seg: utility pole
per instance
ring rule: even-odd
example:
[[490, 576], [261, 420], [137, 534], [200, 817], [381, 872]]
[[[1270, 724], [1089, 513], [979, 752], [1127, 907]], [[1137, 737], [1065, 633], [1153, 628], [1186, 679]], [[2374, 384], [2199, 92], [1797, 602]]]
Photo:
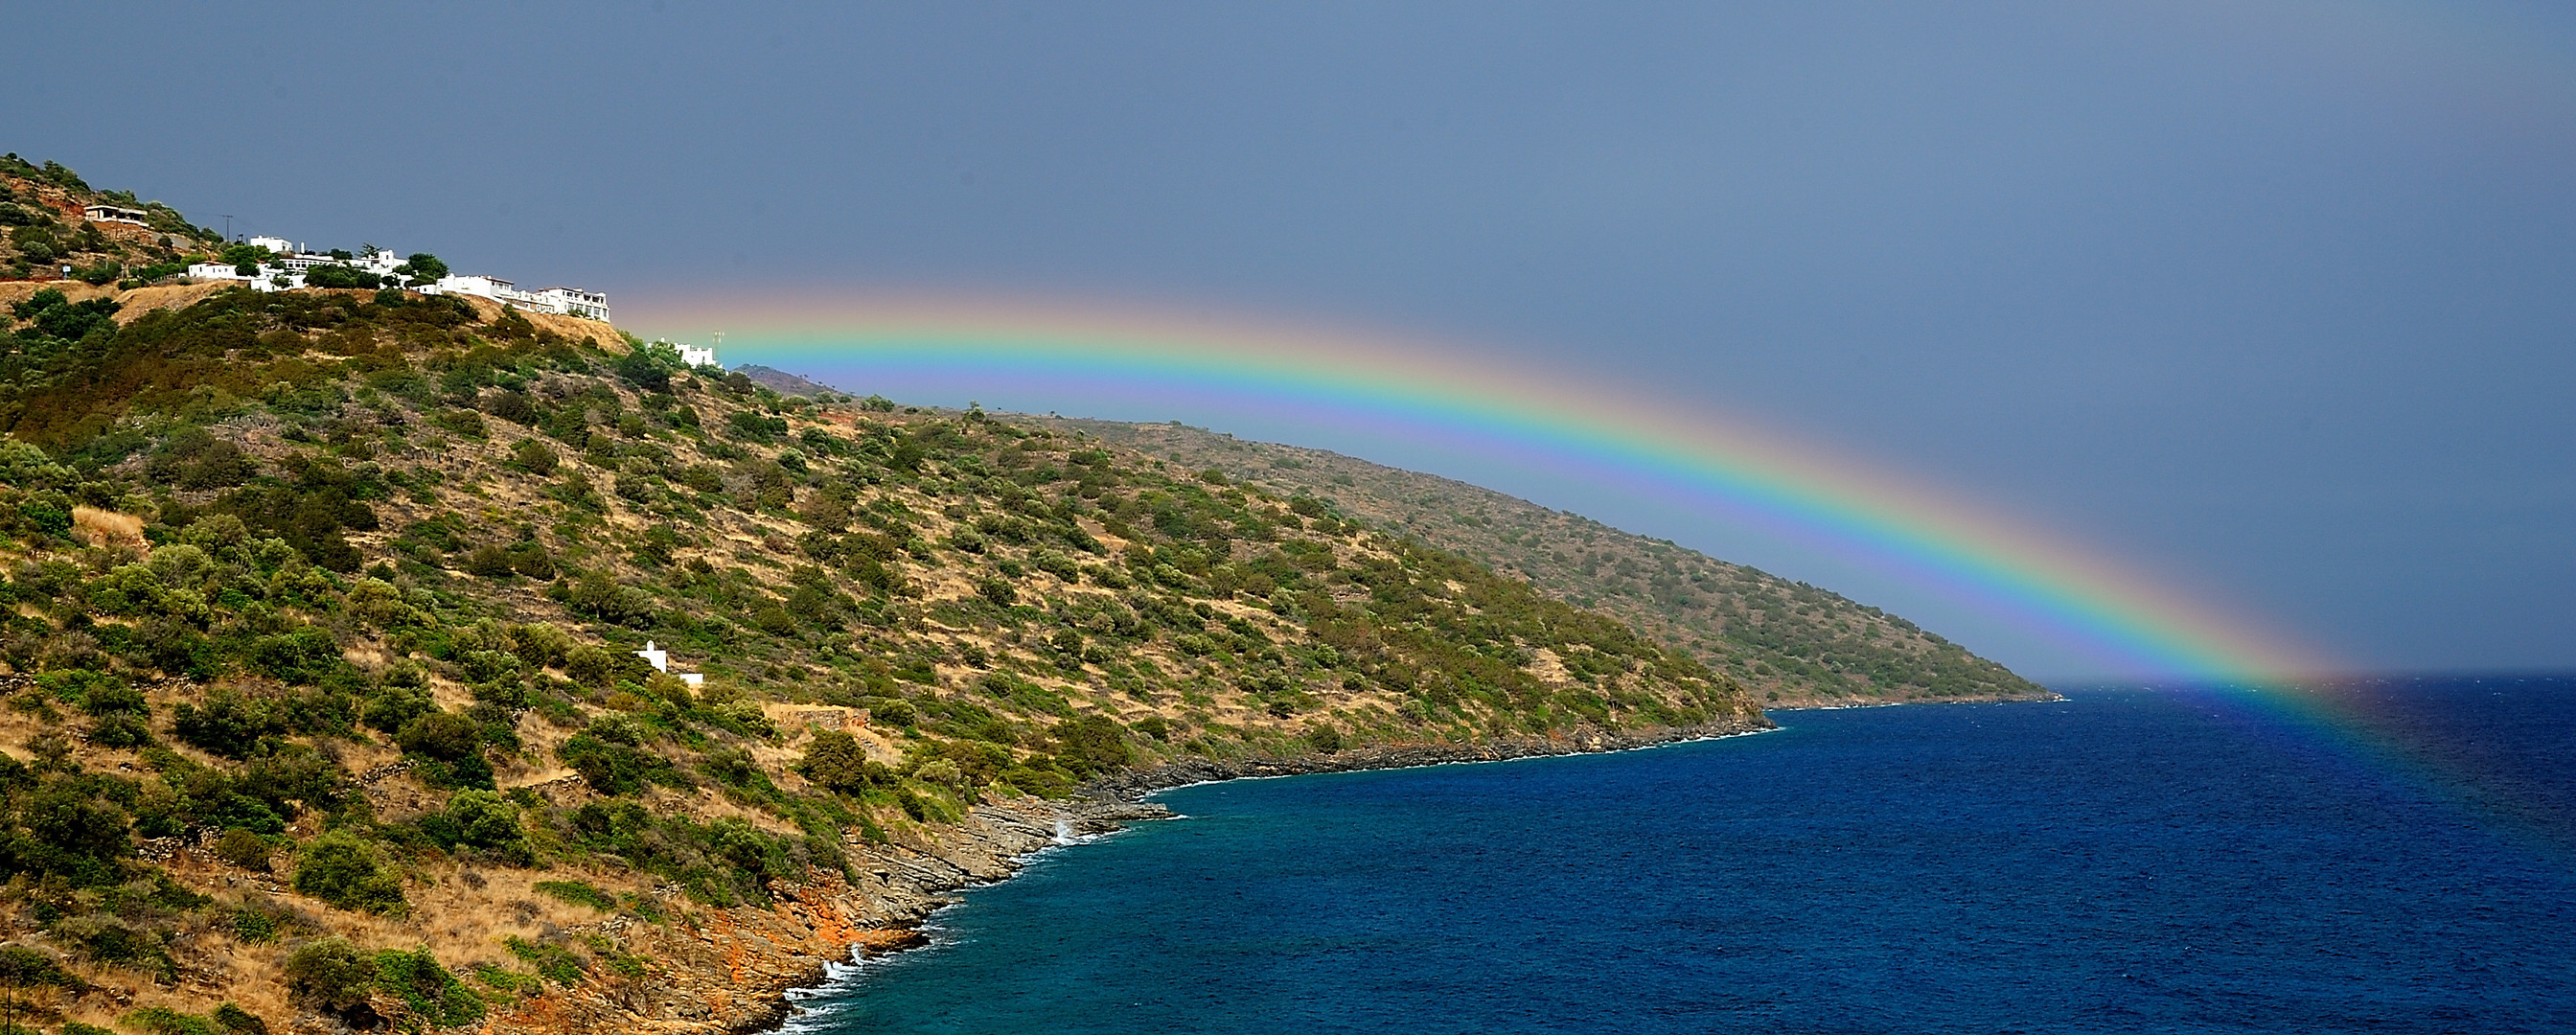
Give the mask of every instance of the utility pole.
[[229, 214], [217, 214], [226, 220], [225, 235], [225, 240], [228, 242], [232, 240], [231, 222], [234, 217]]

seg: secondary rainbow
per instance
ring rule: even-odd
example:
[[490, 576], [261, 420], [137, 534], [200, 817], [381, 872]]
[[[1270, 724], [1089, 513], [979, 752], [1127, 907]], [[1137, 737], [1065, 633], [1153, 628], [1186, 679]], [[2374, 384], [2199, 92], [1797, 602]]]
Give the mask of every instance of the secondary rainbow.
[[2333, 666], [2246, 620], [2191, 601], [2114, 562], [1896, 475], [1564, 371], [1469, 358], [1452, 346], [1345, 328], [1148, 309], [995, 298], [803, 296], [788, 294], [663, 300], [628, 307], [638, 324], [680, 340], [705, 341], [706, 329], [723, 328], [726, 361], [771, 363], [846, 386], [929, 375], [975, 383], [1055, 386], [1068, 403], [1111, 391], [1126, 399], [1228, 399], [1321, 420], [1376, 422], [1394, 433], [1439, 435], [1517, 462], [1534, 463], [1683, 500], [1730, 520], [1749, 521], [1916, 579], [2133, 669], [2180, 678], [2262, 683], [2329, 671]]

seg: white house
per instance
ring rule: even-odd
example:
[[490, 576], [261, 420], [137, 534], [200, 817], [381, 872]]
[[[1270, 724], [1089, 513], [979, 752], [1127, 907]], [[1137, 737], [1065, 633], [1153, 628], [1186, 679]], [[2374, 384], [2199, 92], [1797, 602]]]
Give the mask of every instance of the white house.
[[84, 207], [84, 215], [87, 220], [94, 223], [121, 223], [142, 226], [148, 226], [149, 213], [143, 210], [129, 209], [103, 204], [92, 204]]
[[539, 292], [520, 291], [512, 281], [481, 275], [442, 277], [437, 283], [420, 289], [425, 293], [474, 295], [533, 311], [575, 316], [604, 321], [609, 320], [609, 310], [604, 295], [576, 288], [558, 287]]
[[709, 347], [701, 347], [683, 343], [673, 343], [684, 363], [690, 367], [709, 366], [720, 366], [717, 361], [715, 348]]
[[200, 280], [228, 280], [240, 282], [258, 291], [270, 291], [294, 289], [304, 287], [304, 277], [300, 271], [289, 270], [273, 264], [266, 264], [256, 267], [253, 273], [244, 275], [232, 264], [213, 262], [192, 264], [186, 273], [189, 277]]
[[658, 648], [654, 641], [648, 640], [647, 647], [634, 653], [652, 665], [657, 671], [674, 675], [684, 683], [693, 687], [702, 685], [704, 676], [698, 673], [669, 673], [668, 652]]
[[535, 293], [554, 312], [608, 322], [609, 311], [604, 295], [582, 289], [558, 286]]
[[[388, 286], [400, 286], [394, 270], [406, 261], [390, 249], [379, 248], [349, 260], [303, 250], [297, 243], [282, 238], [255, 236], [245, 243], [269, 249], [271, 257], [250, 274], [242, 274], [234, 265], [217, 262], [192, 264], [187, 271], [191, 279], [240, 281], [259, 291], [305, 288], [305, 274], [317, 266], [348, 265], [386, 278]], [[555, 287], [536, 292], [519, 291], [512, 281], [481, 275], [446, 276], [431, 284], [409, 289], [426, 294], [458, 294], [478, 296], [531, 311], [610, 321], [610, 310], [604, 294], [574, 287]]]
[[382, 248], [351, 259], [341, 259], [328, 254], [298, 251], [293, 243], [279, 238], [253, 237], [247, 243], [270, 249], [272, 256], [251, 274], [243, 275], [234, 265], [218, 262], [192, 264], [188, 270], [188, 277], [204, 280], [230, 280], [243, 282], [256, 290], [267, 291], [305, 287], [305, 273], [318, 266], [345, 265], [373, 273], [390, 281], [395, 278], [394, 269], [405, 261], [391, 250]]

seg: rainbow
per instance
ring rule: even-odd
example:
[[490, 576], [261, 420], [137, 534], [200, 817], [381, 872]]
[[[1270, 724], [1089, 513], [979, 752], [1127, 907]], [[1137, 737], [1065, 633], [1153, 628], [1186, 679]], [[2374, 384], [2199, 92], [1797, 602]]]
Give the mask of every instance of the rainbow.
[[2332, 671], [2335, 665], [2244, 618], [2182, 596], [2097, 554], [1887, 472], [1678, 405], [1667, 405], [1559, 370], [1504, 363], [1448, 345], [1379, 333], [1159, 309], [997, 298], [786, 294], [663, 299], [625, 307], [637, 326], [701, 344], [719, 327], [727, 363], [762, 362], [846, 387], [935, 378], [1087, 405], [1215, 402], [1390, 436], [1426, 437], [1624, 491], [1645, 492], [1900, 575], [1974, 607], [2002, 615], [2127, 675], [2262, 685]]

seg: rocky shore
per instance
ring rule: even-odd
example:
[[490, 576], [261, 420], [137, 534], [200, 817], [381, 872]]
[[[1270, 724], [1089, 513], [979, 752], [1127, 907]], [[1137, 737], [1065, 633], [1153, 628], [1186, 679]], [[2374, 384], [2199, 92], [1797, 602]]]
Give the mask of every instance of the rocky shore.
[[927, 942], [916, 926], [933, 911], [956, 902], [955, 891], [1008, 878], [1032, 852], [1075, 836], [1113, 831], [1126, 823], [1170, 817], [1169, 809], [1140, 800], [1154, 791], [1214, 780], [1337, 772], [1614, 751], [1765, 730], [1773, 725], [1757, 715], [1690, 727], [1637, 731], [1572, 730], [1552, 737], [1517, 737], [1476, 744], [1387, 745], [1296, 757], [1191, 760], [1099, 779], [1065, 802], [1027, 798], [978, 805], [960, 824], [933, 827], [919, 840], [889, 844], [853, 839], [846, 845], [857, 881], [820, 873], [810, 884], [774, 886], [777, 902], [768, 908], [676, 909], [666, 924], [613, 919], [582, 933], [615, 939], [630, 955], [649, 961], [641, 975], [609, 977], [521, 1001], [490, 1016], [484, 1031], [560, 1035], [614, 1031], [704, 1035], [772, 1030], [793, 1015], [785, 993], [822, 982], [826, 963], [916, 947]]
[[1584, 727], [1545, 737], [1533, 736], [1503, 738], [1475, 744], [1432, 743], [1379, 745], [1333, 753], [1279, 758], [1220, 759], [1193, 758], [1157, 767], [1106, 776], [1085, 785], [1085, 792], [1108, 801], [1135, 802], [1154, 791], [1217, 780], [1400, 768], [1462, 762], [1497, 761], [1533, 757], [1608, 752], [1769, 730], [1777, 726], [1756, 712], [1750, 719], [1730, 717], [1699, 726], [1620, 731]]
[[673, 909], [669, 921], [658, 925], [621, 917], [572, 934], [612, 939], [630, 956], [647, 961], [639, 975], [610, 975], [494, 1010], [482, 1030], [497, 1033], [739, 1033], [771, 1030], [791, 1015], [785, 992], [822, 981], [825, 962], [913, 947], [925, 941], [914, 927], [932, 911], [955, 902], [953, 891], [1010, 876], [1024, 856], [1070, 835], [1106, 832], [1126, 822], [1170, 815], [1158, 806], [1099, 800], [1054, 801], [1026, 798], [975, 806], [960, 824], [932, 827], [921, 840], [874, 843], [853, 837], [846, 847], [857, 882], [831, 872], [802, 885], [772, 884], [776, 902], [767, 908]]

